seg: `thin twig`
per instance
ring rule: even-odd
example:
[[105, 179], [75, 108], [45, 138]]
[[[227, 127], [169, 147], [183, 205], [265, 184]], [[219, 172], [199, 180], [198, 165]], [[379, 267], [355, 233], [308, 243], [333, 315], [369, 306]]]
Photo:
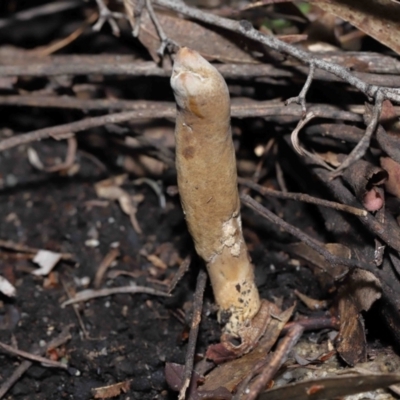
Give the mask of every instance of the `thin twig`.
[[264, 390], [268, 383], [272, 380], [276, 373], [286, 360], [290, 352], [298, 341], [303, 333], [304, 329], [300, 324], [295, 324], [290, 330], [284, 338], [279, 343], [276, 350], [265, 368], [250, 386], [250, 388], [244, 393], [249, 393], [243, 398], [246, 400], [254, 400], [260, 392]]
[[179, 48], [179, 46], [169, 38], [168, 37], [165, 33], [154, 11], [152, 4], [152, 0], [146, 0], [146, 7], [149, 14], [150, 18], [154, 25], [161, 42], [161, 44], [157, 51], [157, 54], [162, 57], [163, 57], [166, 49], [171, 45], [172, 45], [177, 48]]
[[187, 389], [190, 383], [193, 371], [194, 359], [197, 340], [201, 319], [201, 315], [203, 304], [203, 297], [207, 279], [207, 274], [205, 270], [201, 269], [198, 275], [193, 301], [193, 313], [190, 332], [189, 335], [184, 372], [182, 380], [183, 383], [179, 393], [178, 400], [184, 400]]
[[[71, 123], [41, 129], [6, 139], [0, 142], [0, 151], [2, 151], [16, 146], [29, 143], [35, 141], [39, 141], [50, 137], [55, 138], [62, 138], [66, 135], [68, 135], [92, 128], [102, 126], [108, 124], [125, 122], [132, 119], [143, 118], [151, 118], [155, 117], [153, 110], [140, 110], [136, 111], [133, 111], [107, 115], [85, 119]], [[165, 107], [163, 110], [159, 110], [157, 117], [162, 118], [167, 116], [171, 116], [171, 109]]]
[[22, 21], [25, 22], [38, 17], [46, 16], [65, 11], [73, 8], [77, 8], [82, 6], [82, 2], [75, 0], [69, 0], [67, 1], [57, 1], [45, 4], [35, 7], [24, 10], [13, 14], [9, 18], [0, 19], [0, 28], [3, 28], [16, 22]]
[[[0, 239], [0, 248], [4, 248], [10, 250], [18, 252], [27, 253], [29, 253], [33, 255], [37, 253], [43, 249], [40, 249], [31, 247], [18, 243], [16, 243], [10, 240], [6, 240]], [[69, 253], [60, 253], [63, 260], [71, 260], [73, 257], [73, 255]]]
[[178, 271], [175, 274], [170, 284], [169, 285], [167, 292], [168, 293], [170, 294], [175, 288], [177, 284], [188, 270], [191, 263], [191, 255], [188, 255], [182, 262], [179, 267]]
[[372, 117], [366, 129], [364, 136], [336, 170], [333, 173], [332, 177], [336, 177], [340, 175], [341, 172], [355, 162], [362, 158], [365, 154], [370, 144], [371, 138], [375, 132], [378, 125], [379, 119], [382, 109], [384, 99], [384, 95], [383, 91], [378, 91], [376, 97], [376, 101], [373, 110]]
[[36, 355], [22, 350], [16, 349], [4, 343], [0, 342], [0, 348], [10, 353], [29, 360], [41, 363], [43, 366], [48, 367], [53, 367], [57, 368], [68, 369], [68, 365], [63, 363], [51, 360], [47, 358]]
[[103, 0], [96, 0], [97, 5], [99, 9], [99, 18], [97, 22], [92, 29], [95, 31], [100, 31], [105, 22], [108, 22], [112, 29], [112, 33], [116, 36], [120, 36], [120, 31], [118, 25], [115, 20], [116, 19], [126, 18], [125, 14], [117, 12], [111, 12], [105, 4]]
[[300, 193], [293, 193], [287, 192], [285, 193], [271, 189], [265, 187], [257, 184], [248, 179], [238, 178], [238, 183], [248, 187], [267, 197], [268, 196], [284, 199], [294, 200], [331, 208], [352, 214], [359, 216], [365, 216], [369, 213], [367, 211], [354, 207], [348, 205], [326, 200], [320, 199], [306, 194]]
[[287, 99], [285, 103], [287, 105], [294, 103], [301, 105], [303, 112], [304, 116], [306, 113], [306, 102], [305, 98], [308, 91], [310, 87], [315, 74], [315, 64], [311, 62], [309, 72], [306, 81], [301, 91], [298, 96]]
[[112, 263], [119, 257], [120, 253], [118, 249], [112, 248], [106, 255], [101, 262], [97, 269], [94, 281], [94, 286], [96, 289], [100, 287], [103, 277], [105, 273]]
[[311, 159], [317, 164], [322, 166], [328, 170], [333, 171], [334, 169], [329, 165], [320, 157], [316, 154], [310, 152], [301, 146], [299, 140], [298, 135], [301, 129], [311, 120], [318, 116], [313, 112], [309, 112], [299, 121], [296, 127], [291, 134], [291, 140], [293, 147], [297, 153], [303, 156], [307, 156]]
[[132, 27], [132, 34], [134, 37], [138, 37], [140, 32], [141, 20], [144, 8], [146, 4], [145, 5], [145, 0], [137, 0], [134, 5], [133, 14], [134, 12], [134, 23]]
[[[0, 141], [0, 152], [13, 147], [49, 138], [64, 139], [71, 136], [71, 134], [83, 131], [91, 128], [103, 126], [107, 124], [117, 124], [137, 119], [158, 118], [174, 118], [176, 114], [176, 109], [169, 103], [164, 104], [160, 103], [156, 109], [143, 109], [112, 114], [84, 119], [74, 122], [41, 129], [11, 137]], [[261, 102], [253, 102], [247, 106], [242, 104], [232, 105], [232, 115], [238, 118], [264, 116], [300, 116], [302, 111], [300, 106], [296, 105], [292, 105], [285, 108], [277, 104], [266, 106]], [[315, 109], [315, 113], [324, 118], [342, 119], [352, 121], [362, 121], [361, 117], [353, 113], [339, 110], [335, 107], [324, 105], [315, 105], [308, 108]]]
[[131, 286], [126, 286], [110, 288], [105, 288], [97, 290], [88, 289], [80, 292], [76, 293], [75, 297], [66, 301], [61, 304], [61, 308], [62, 307], [80, 302], [84, 302], [92, 299], [100, 297], [104, 297], [116, 294], [135, 294], [139, 293], [144, 294], [148, 294], [158, 296], [168, 297], [171, 296], [167, 293], [153, 289], [154, 288], [133, 285]]

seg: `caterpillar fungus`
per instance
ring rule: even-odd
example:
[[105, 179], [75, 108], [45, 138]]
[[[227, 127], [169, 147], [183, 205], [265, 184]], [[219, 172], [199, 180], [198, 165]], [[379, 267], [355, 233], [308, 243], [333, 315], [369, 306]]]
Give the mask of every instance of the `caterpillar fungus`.
[[175, 58], [171, 80], [177, 106], [177, 112], [175, 132], [176, 146], [176, 165], [179, 193], [188, 228], [193, 239], [196, 251], [205, 262], [212, 286], [215, 299], [219, 309], [219, 321], [226, 321], [225, 332], [237, 336], [240, 327], [255, 316], [260, 306], [259, 294], [254, 281], [254, 273], [242, 232], [240, 210], [240, 200], [238, 195], [236, 162], [230, 124], [230, 98], [226, 83], [218, 71], [198, 53], [188, 48], [181, 48]]

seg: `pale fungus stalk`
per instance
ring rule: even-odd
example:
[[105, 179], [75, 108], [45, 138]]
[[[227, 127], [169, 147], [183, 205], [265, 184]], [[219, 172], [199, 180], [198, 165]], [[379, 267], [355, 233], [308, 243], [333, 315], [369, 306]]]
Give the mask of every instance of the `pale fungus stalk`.
[[219, 307], [219, 321], [227, 321], [225, 328], [226, 332], [238, 336], [239, 329], [254, 317], [260, 306], [259, 294], [254, 281], [253, 269], [242, 233], [235, 154], [230, 125], [230, 100], [227, 85], [219, 72], [198, 53], [187, 48], [182, 48], [176, 55], [171, 81], [177, 105], [177, 115], [175, 132], [176, 142], [176, 164], [180, 197], [188, 228], [193, 238], [197, 253], [205, 261], [216, 301]]

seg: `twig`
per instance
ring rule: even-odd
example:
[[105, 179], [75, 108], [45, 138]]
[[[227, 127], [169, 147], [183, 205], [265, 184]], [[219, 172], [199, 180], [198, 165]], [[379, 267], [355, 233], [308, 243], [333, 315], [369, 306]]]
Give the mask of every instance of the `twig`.
[[[17, 368], [9, 378], [1, 385], [0, 390], [0, 398], [1, 400], [8, 391], [32, 365], [34, 363], [31, 361], [24, 360]], [[42, 347], [36, 354], [44, 354], [48, 351], [58, 347], [70, 340], [71, 336], [69, 332], [73, 325], [67, 325], [63, 329], [58, 336], [48, 343], [47, 347]], [[34, 349], [30, 352], [36, 352]]]
[[297, 324], [293, 326], [284, 338], [279, 343], [275, 352], [269, 361], [267, 366], [260, 374], [250, 386], [250, 388], [244, 393], [249, 393], [244, 398], [247, 400], [254, 400], [257, 396], [273, 378], [276, 373], [286, 360], [290, 352], [293, 348], [300, 338], [304, 330], [302, 326]]
[[383, 91], [378, 91], [376, 96], [376, 100], [373, 111], [372, 117], [366, 129], [364, 136], [336, 170], [334, 172], [332, 177], [337, 177], [346, 168], [363, 157], [369, 146], [372, 136], [376, 130], [379, 120], [380, 115], [382, 110], [382, 106], [384, 98], [384, 94]]
[[154, 180], [149, 178], [138, 178], [131, 182], [135, 185], [139, 185], [146, 184], [151, 187], [157, 196], [159, 201], [160, 208], [164, 210], [166, 206], [166, 200], [165, 195], [163, 192], [162, 185], [158, 183]]
[[111, 249], [106, 255], [101, 262], [98, 268], [97, 269], [94, 281], [94, 286], [96, 289], [100, 287], [103, 277], [105, 273], [110, 266], [117, 258], [120, 254], [119, 250], [117, 249]]
[[47, 358], [43, 357], [14, 348], [4, 343], [0, 342], [0, 348], [10, 353], [24, 358], [33, 361], [41, 363], [43, 366], [48, 367], [53, 367], [57, 368], [68, 369], [68, 365], [64, 364], [60, 362], [54, 361]]
[[311, 331], [319, 331], [323, 329], [330, 329], [339, 330], [340, 326], [339, 320], [335, 317], [312, 317], [310, 318], [303, 318], [292, 322], [288, 322], [283, 329], [281, 333], [286, 334], [289, 330], [293, 328], [294, 325], [301, 325], [305, 331], [313, 330]]
[[168, 49], [168, 47], [172, 45], [177, 48], [179, 48], [179, 46], [169, 38], [168, 38], [163, 29], [154, 11], [152, 4], [152, 0], [145, 0], [146, 2], [146, 7], [150, 17], [156, 29], [157, 33], [159, 36], [161, 43], [160, 47], [158, 48], [157, 53], [159, 56], [163, 57], [166, 49]]
[[17, 21], [28, 21], [34, 18], [45, 16], [65, 11], [73, 8], [82, 7], [82, 1], [70, 0], [67, 1], [57, 1], [50, 3], [45, 4], [15, 13], [8, 18], [0, 19], [0, 28], [3, 28]]
[[[50, 137], [55, 138], [63, 138], [63, 136], [68, 135], [91, 128], [97, 127], [112, 123], [119, 123], [128, 121], [132, 119], [143, 118], [150, 118], [154, 117], [154, 110], [141, 110], [139, 111], [133, 111], [90, 118], [70, 123], [47, 128], [41, 129], [6, 139], [0, 142], [0, 151], [2, 151], [16, 146], [29, 143], [35, 141], [39, 141]], [[157, 117], [162, 118], [167, 116], [171, 116], [171, 110], [168, 108], [164, 108], [163, 110], [159, 110]]]
[[77, 139], [73, 136], [68, 138], [67, 137], [68, 146], [65, 161], [48, 167], [44, 166], [36, 152], [33, 148], [28, 148], [28, 158], [31, 164], [38, 169], [45, 172], [52, 173], [69, 169], [74, 163], [77, 149]]
[[308, 91], [310, 87], [315, 74], [315, 64], [311, 62], [309, 72], [306, 81], [301, 91], [298, 96], [287, 99], [285, 103], [287, 105], [294, 103], [301, 105], [303, 112], [304, 116], [306, 112], [306, 103], [305, 98]]
[[145, 0], [137, 0], [134, 6], [135, 8], [133, 9], [134, 17], [134, 24], [132, 27], [132, 34], [134, 37], [138, 37], [139, 35], [141, 23], [141, 19], [145, 5]]
[[[3, 248], [11, 250], [18, 252], [35, 254], [41, 250], [43, 249], [40, 249], [31, 247], [18, 243], [16, 243], [10, 240], [4, 240], [0, 239], [0, 248]], [[69, 253], [60, 253], [63, 260], [71, 260], [73, 257], [73, 255]]]
[[[171, 68], [161, 68], [154, 62], [139, 61], [130, 56], [124, 55], [71, 55], [65, 56], [61, 55], [46, 57], [46, 62], [37, 57], [28, 56], [24, 59], [8, 57], [8, 62], [0, 58], [0, 77], [16, 77], [21, 76], [48, 77], [63, 75], [76, 75], [99, 74], [106, 76], [120, 75], [129, 76], [150, 76], [169, 77], [171, 73]], [[275, 78], [292, 79], [296, 74], [307, 75], [308, 67], [289, 62], [284, 65], [291, 66], [291, 70], [280, 68], [270, 64], [215, 64], [215, 66], [225, 78], [234, 79]], [[386, 69], [383, 75], [378, 75], [382, 71], [368, 73], [364, 72], [354, 72], [355, 76], [369, 84], [394, 87], [400, 87], [400, 77], [394, 73], [400, 68], [398, 65], [392, 65], [389, 70], [394, 74], [389, 75]], [[331, 82], [341, 82], [339, 78], [327, 72], [316, 69], [314, 79]], [[380, 67], [385, 63], [391, 64], [391, 60], [379, 54]], [[328, 55], [324, 54], [319, 57], [330, 59]], [[361, 52], [360, 58], [363, 64], [370, 61], [363, 61]], [[358, 55], [352, 55], [355, 59]]]
[[201, 315], [203, 304], [203, 297], [206, 284], [207, 280], [207, 274], [204, 269], [201, 269], [198, 276], [194, 295], [193, 304], [193, 313], [190, 332], [189, 335], [184, 372], [182, 380], [183, 382], [182, 386], [180, 390], [178, 400], [184, 400], [187, 389], [190, 383], [193, 371], [194, 359], [197, 340], [201, 319]]
[[167, 292], [168, 293], [170, 294], [175, 288], [177, 284], [188, 270], [191, 263], [191, 255], [188, 255], [182, 262], [179, 267], [178, 271], [175, 274], [170, 284], [169, 285]]
[[291, 134], [291, 140], [293, 147], [297, 153], [303, 156], [307, 156], [317, 164], [322, 166], [328, 170], [333, 171], [334, 169], [330, 166], [322, 159], [316, 154], [310, 152], [301, 146], [299, 142], [298, 135], [301, 129], [311, 120], [318, 116], [313, 112], [309, 112], [299, 121], [296, 127]]
[[[45, 128], [22, 134], [0, 141], [0, 152], [10, 148], [24, 144], [49, 138], [62, 139], [68, 137], [72, 134], [92, 128], [112, 124], [121, 123], [136, 119], [159, 118], [174, 118], [176, 114], [176, 109], [168, 103], [164, 105], [160, 103], [156, 111], [153, 109], [147, 109], [130, 111], [89, 118], [66, 124]], [[301, 109], [298, 105], [294, 105], [284, 108], [276, 104], [265, 107], [262, 102], [252, 102], [249, 106], [243, 105], [232, 105], [232, 115], [240, 118], [262, 116], [277, 116], [286, 115], [297, 116], [301, 115]], [[313, 109], [322, 117], [335, 119], [337, 118], [352, 121], [362, 121], [360, 116], [349, 112], [339, 111], [336, 107], [316, 105], [308, 108]]]
[[291, 193], [289, 192], [285, 193], [264, 187], [253, 182], [247, 179], [242, 178], [238, 178], [238, 182], [252, 189], [265, 196], [269, 196], [284, 199], [289, 199], [298, 201], [302, 201], [308, 203], [331, 208], [352, 214], [359, 216], [365, 216], [369, 213], [367, 211], [354, 207], [348, 205], [326, 200], [320, 199], [306, 194], [300, 193]]
[[[176, 109], [174, 103], [150, 101], [94, 99], [87, 100], [83, 100], [67, 96], [57, 97], [57, 102], [53, 96], [39, 96], [12, 95], [8, 96], [0, 96], [0, 105], [9, 105], [38, 107], [78, 109], [87, 111], [92, 110], [134, 110], [153, 111], [153, 118], [157, 117], [160, 112], [162, 117], [169, 118], [175, 117]], [[302, 117], [302, 112], [301, 107], [297, 105], [291, 105], [284, 107], [284, 102], [268, 101], [256, 101], [252, 100], [240, 101], [233, 100], [231, 107], [232, 117], [244, 118], [247, 117], [260, 117], [283, 116]], [[343, 111], [334, 106], [323, 104], [309, 104], [308, 109], [320, 117], [330, 119], [340, 119], [345, 121], [362, 122], [362, 118], [359, 114], [364, 113], [364, 107], [354, 106], [349, 106], [349, 111]], [[166, 115], [162, 115], [165, 111]]]
[[103, 0], [96, 0], [97, 5], [99, 9], [99, 18], [97, 22], [92, 29], [95, 31], [100, 31], [105, 22], [108, 22], [112, 29], [112, 33], [116, 36], [120, 36], [120, 31], [118, 25], [115, 20], [116, 17], [118, 19], [122, 18], [126, 18], [125, 14], [117, 12], [111, 12], [105, 4]]
[[136, 293], [148, 294], [158, 296], [169, 297], [171, 296], [167, 293], [153, 289], [153, 288], [134, 285], [130, 286], [126, 286], [110, 288], [107, 288], [96, 290], [89, 289], [76, 293], [75, 297], [66, 301], [61, 304], [61, 308], [62, 307], [80, 302], [84, 302], [95, 298], [109, 296], [115, 294], [138, 294]]
[[[74, 312], [77, 319], [82, 332], [85, 339], [90, 340], [91, 340], [90, 335], [86, 328], [79, 311], [79, 306], [76, 304], [74, 304], [73, 307]], [[71, 292], [72, 292], [62, 278], [60, 280], [64, 290], [70, 300], [72, 297]]]

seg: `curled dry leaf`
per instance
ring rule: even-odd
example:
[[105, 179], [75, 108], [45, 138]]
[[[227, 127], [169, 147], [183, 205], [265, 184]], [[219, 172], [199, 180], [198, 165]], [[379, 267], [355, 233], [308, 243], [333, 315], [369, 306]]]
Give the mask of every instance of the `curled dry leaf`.
[[388, 177], [388, 173], [383, 169], [363, 160], [359, 160], [346, 169], [343, 174], [344, 180], [350, 185], [358, 199], [368, 211], [373, 212], [377, 211], [383, 207], [384, 203], [384, 197], [383, 192], [379, 186], [382, 186], [386, 181]]

